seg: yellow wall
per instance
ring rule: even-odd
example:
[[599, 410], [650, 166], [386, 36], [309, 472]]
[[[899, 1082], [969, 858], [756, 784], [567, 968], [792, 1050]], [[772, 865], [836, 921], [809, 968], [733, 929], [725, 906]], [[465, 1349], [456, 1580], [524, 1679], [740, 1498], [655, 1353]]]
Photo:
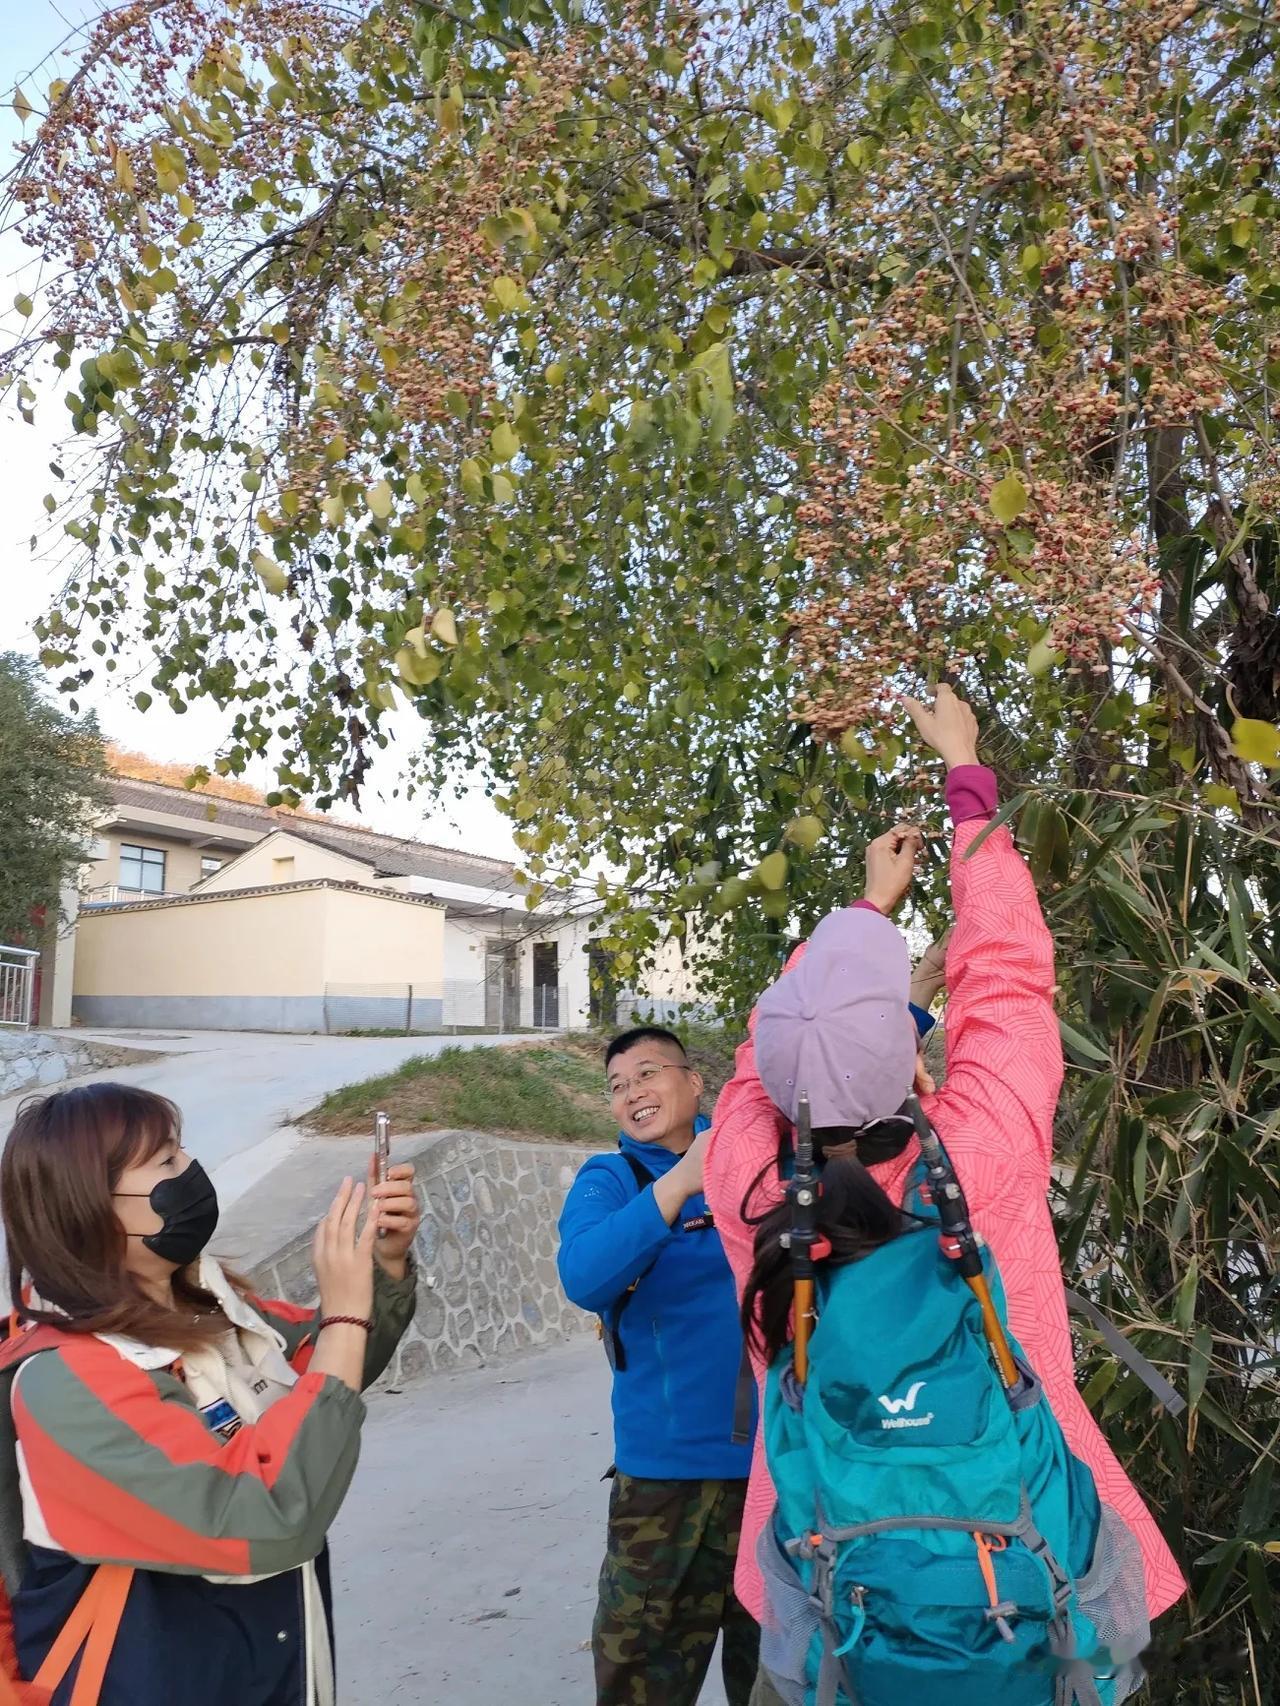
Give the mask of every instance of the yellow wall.
[[444, 973], [444, 911], [440, 908], [386, 898], [381, 895], [330, 890], [326, 892], [327, 908], [324, 963], [325, 981], [330, 984], [375, 986], [407, 984], [440, 987]]
[[325, 983], [379, 985], [438, 982], [442, 979], [444, 914], [439, 908], [382, 896], [327, 889], [305, 889], [263, 894], [239, 895], [143, 910], [89, 909], [79, 916], [75, 974], [75, 995], [305, 995], [322, 993]]
[[[352, 882], [367, 882], [371, 875], [370, 867], [360, 862], [286, 834], [273, 834], [250, 849], [237, 860], [233, 870], [229, 864], [207, 882], [201, 892], [212, 893], [264, 886], [280, 882], [300, 882], [324, 879]], [[278, 861], [292, 859], [292, 867], [282, 866]]]
[[183, 904], [144, 910], [86, 910], [79, 916], [75, 976], [75, 996], [123, 996], [311, 994], [323, 986], [325, 890], [306, 891]]

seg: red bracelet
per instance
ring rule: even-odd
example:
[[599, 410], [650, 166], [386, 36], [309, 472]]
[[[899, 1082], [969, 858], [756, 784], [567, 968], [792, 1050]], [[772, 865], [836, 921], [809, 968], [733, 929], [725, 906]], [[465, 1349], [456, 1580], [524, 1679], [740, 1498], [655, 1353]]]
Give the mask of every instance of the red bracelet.
[[351, 1315], [335, 1315], [322, 1318], [319, 1323], [318, 1331], [323, 1331], [326, 1327], [341, 1325], [350, 1325], [359, 1327], [368, 1332], [372, 1331], [373, 1324], [372, 1320]]

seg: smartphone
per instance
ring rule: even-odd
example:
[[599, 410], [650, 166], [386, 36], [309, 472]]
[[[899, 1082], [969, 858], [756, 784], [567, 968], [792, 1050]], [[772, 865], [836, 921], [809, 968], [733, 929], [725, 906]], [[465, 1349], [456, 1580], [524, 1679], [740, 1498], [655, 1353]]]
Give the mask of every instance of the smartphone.
[[390, 1155], [389, 1116], [384, 1112], [375, 1113], [374, 1151], [376, 1178], [379, 1184], [386, 1183], [389, 1169]]
[[[378, 1183], [383, 1185], [387, 1181], [390, 1162], [389, 1116], [384, 1112], [377, 1112], [375, 1116], [374, 1145], [375, 1175]], [[380, 1227], [377, 1234], [379, 1238], [383, 1237], [385, 1229]]]

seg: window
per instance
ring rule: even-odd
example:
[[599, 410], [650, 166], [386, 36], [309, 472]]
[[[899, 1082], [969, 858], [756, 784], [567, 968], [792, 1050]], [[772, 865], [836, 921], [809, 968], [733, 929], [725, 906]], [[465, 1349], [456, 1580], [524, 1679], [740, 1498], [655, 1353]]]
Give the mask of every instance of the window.
[[218, 858], [204, 855], [201, 860], [201, 879], [206, 878], [214, 874], [222, 868], [223, 861]]
[[165, 888], [166, 853], [162, 850], [138, 845], [122, 844], [120, 851], [120, 887], [127, 890], [158, 894], [163, 893]]

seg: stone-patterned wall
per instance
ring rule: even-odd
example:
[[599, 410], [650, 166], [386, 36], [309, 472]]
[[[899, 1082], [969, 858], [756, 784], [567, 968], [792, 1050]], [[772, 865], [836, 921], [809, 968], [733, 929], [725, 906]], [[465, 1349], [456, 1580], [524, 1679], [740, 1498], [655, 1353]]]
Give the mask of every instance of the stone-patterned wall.
[[[539, 1145], [476, 1134], [448, 1134], [415, 1156], [423, 1222], [417, 1242], [418, 1299], [415, 1319], [383, 1383], [397, 1384], [428, 1373], [473, 1366], [514, 1351], [567, 1338], [594, 1325], [594, 1319], [569, 1303], [560, 1289], [555, 1260], [557, 1220], [576, 1170], [592, 1151], [565, 1145]], [[256, 1268], [253, 1278], [259, 1293], [309, 1305], [315, 1298], [308, 1231]]]
[[149, 1057], [134, 1051], [86, 1042], [72, 1035], [30, 1031], [8, 1033], [0, 1032], [0, 1098], [31, 1088], [33, 1092], [93, 1071]]

